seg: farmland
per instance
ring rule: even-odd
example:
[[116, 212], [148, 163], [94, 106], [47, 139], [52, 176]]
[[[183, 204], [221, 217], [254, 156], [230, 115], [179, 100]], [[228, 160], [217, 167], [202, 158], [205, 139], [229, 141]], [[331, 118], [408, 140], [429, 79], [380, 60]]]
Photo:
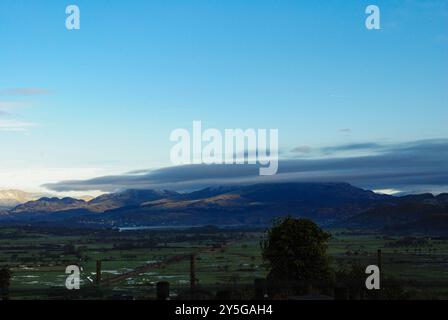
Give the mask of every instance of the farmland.
[[[261, 256], [260, 242], [264, 236], [264, 229], [220, 229], [212, 227], [165, 230], [159, 229], [121, 231], [117, 230], [104, 230], [22, 227], [0, 228], [0, 267], [8, 267], [12, 274], [10, 288], [12, 299], [33, 297], [47, 298], [50, 292], [56, 291], [65, 292], [66, 266], [76, 264], [82, 268], [81, 288], [95, 288], [96, 262], [101, 261], [103, 285], [102, 292], [107, 295], [131, 296], [135, 298], [154, 298], [156, 282], [169, 281], [173, 297], [182, 295], [190, 287], [190, 260], [186, 259], [157, 268], [151, 269], [122, 281], [106, 285], [108, 279], [142, 266], [163, 261], [171, 257], [195, 254], [195, 274], [198, 288], [221, 288], [251, 285], [256, 278], [266, 277], [268, 269]], [[412, 298], [448, 298], [448, 238], [394, 237], [378, 234], [360, 233], [353, 230], [334, 229], [328, 250], [334, 270], [343, 270], [354, 262], [364, 266], [377, 263], [377, 250], [382, 249], [382, 273], [397, 280], [412, 293]]]

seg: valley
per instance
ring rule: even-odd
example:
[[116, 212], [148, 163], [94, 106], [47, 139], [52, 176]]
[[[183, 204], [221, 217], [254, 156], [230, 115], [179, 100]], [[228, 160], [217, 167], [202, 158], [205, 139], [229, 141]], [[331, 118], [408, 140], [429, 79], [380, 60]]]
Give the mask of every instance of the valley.
[[[260, 241], [264, 236], [264, 229], [219, 228], [211, 227], [199, 228], [135, 230], [129, 231], [23, 227], [0, 228], [0, 267], [8, 266], [12, 273], [10, 289], [11, 298], [24, 299], [39, 297], [45, 299], [70, 297], [75, 298], [93, 298], [100, 294], [104, 298], [116, 298], [153, 299], [156, 295], [156, 284], [160, 281], [169, 281], [172, 298], [184, 297], [189, 294], [190, 269], [189, 260], [184, 260], [151, 270], [110, 285], [105, 285], [98, 289], [95, 285], [96, 261], [101, 260], [103, 280], [125, 273], [146, 264], [156, 263], [175, 256], [197, 253], [195, 275], [197, 279], [197, 287], [203, 298], [212, 298], [221, 290], [228, 288], [237, 291], [239, 295], [249, 294], [255, 279], [267, 277], [267, 266], [261, 257]], [[448, 298], [448, 274], [445, 269], [448, 262], [448, 238], [410, 237], [397, 237], [346, 229], [329, 229], [332, 235], [328, 250], [334, 270], [344, 270], [354, 263], [365, 265], [377, 263], [377, 249], [382, 249], [383, 273], [395, 279], [411, 298], [418, 299]], [[65, 266], [75, 264], [82, 266], [81, 290], [74, 292], [65, 289]]]

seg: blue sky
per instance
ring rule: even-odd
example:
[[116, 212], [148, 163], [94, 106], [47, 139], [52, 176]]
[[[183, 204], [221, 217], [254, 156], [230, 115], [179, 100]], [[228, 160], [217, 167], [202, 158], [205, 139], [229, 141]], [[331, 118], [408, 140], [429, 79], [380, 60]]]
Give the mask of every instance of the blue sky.
[[[42, 189], [41, 185], [69, 179], [84, 179], [142, 169], [152, 169], [170, 166], [169, 153], [171, 146], [169, 135], [174, 128], [191, 128], [192, 120], [201, 120], [206, 128], [279, 128], [280, 148], [286, 153], [299, 146], [319, 150], [327, 147], [363, 143], [396, 144], [419, 140], [448, 138], [448, 59], [448, 4], [444, 1], [327, 1], [320, 3], [300, 1], [211, 1], [200, 0], [164, 1], [83, 1], [1, 0], [0, 5], [0, 137], [2, 152], [0, 163], [0, 188]], [[81, 30], [71, 31], [65, 29], [65, 6], [77, 4], [81, 12]], [[381, 30], [366, 30], [364, 10], [371, 3], [381, 8]]]

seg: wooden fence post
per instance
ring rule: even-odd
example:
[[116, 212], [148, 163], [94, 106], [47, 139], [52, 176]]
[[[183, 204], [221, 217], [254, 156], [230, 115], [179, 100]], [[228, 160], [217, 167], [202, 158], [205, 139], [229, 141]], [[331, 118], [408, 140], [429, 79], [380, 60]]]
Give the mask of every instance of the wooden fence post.
[[169, 297], [169, 290], [170, 292], [169, 286], [169, 282], [165, 281], [159, 281], [161, 282], [157, 282], [157, 300], [167, 300]]
[[190, 259], [190, 288], [191, 296], [194, 300], [195, 289], [196, 283], [195, 264], [196, 260], [195, 254], [191, 254]]
[[101, 280], [101, 273], [102, 265], [101, 260], [97, 260], [96, 263], [96, 285], [99, 286], [100, 286], [101, 282], [102, 278]]

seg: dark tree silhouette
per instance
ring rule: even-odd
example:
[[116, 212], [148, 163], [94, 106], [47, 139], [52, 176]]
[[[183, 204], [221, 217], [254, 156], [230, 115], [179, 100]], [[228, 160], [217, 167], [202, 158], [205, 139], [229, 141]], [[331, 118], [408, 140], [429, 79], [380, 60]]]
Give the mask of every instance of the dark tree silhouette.
[[11, 274], [9, 270], [10, 269], [4, 268], [2, 269], [0, 269], [0, 297], [4, 299], [7, 299], [8, 297], [9, 289]]
[[261, 242], [263, 257], [269, 264], [270, 270], [268, 277], [269, 280], [285, 282], [304, 281], [329, 281], [332, 277], [332, 273], [329, 263], [329, 259], [326, 253], [327, 247], [327, 243], [331, 236], [330, 234], [325, 232], [309, 219], [296, 219], [291, 217], [275, 220], [273, 227], [267, 231], [267, 239]]

